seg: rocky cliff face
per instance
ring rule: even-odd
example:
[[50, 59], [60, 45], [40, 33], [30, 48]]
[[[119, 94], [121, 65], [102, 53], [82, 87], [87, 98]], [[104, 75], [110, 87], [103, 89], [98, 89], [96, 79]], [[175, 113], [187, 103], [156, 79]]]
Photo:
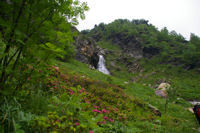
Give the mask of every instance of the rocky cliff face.
[[114, 45], [119, 45], [125, 54], [126, 52], [130, 57], [134, 57], [134, 58], [138, 59], [143, 57], [143, 49], [142, 47], [139, 39], [133, 36], [128, 38], [122, 34], [117, 35], [113, 36], [110, 39]]
[[[108, 65], [109, 64], [115, 63], [120, 62], [123, 64], [125, 64], [129, 72], [134, 73], [141, 70], [140, 66], [137, 63], [137, 61], [131, 62], [127, 60], [127, 56], [129, 58], [137, 59], [136, 60], [144, 57], [144, 52], [140, 41], [133, 37], [128, 39], [123, 38], [123, 35], [118, 35], [120, 36], [114, 36], [111, 38], [109, 39], [111, 40], [113, 45], [119, 45], [121, 49], [121, 53], [118, 58], [112, 62], [110, 61], [108, 61]], [[112, 55], [113, 54], [112, 51], [101, 48], [97, 43], [94, 38], [90, 37], [87, 37], [80, 33], [78, 37], [76, 37], [74, 45], [76, 46], [76, 59], [84, 63], [89, 64], [95, 68], [97, 68], [99, 57], [98, 55], [104, 55], [105, 57], [110, 54]], [[121, 69], [119, 67], [115, 65], [117, 69], [118, 67], [119, 71]]]
[[[76, 59], [84, 63], [90, 64], [96, 68], [98, 63], [99, 59], [98, 55], [104, 55], [105, 59], [109, 55], [113, 56], [113, 59], [108, 59], [107, 64], [109, 66], [113, 69], [115, 68], [120, 71], [120, 67], [117, 65], [113, 65], [120, 63], [124, 65], [130, 73], [134, 73], [142, 71], [142, 69], [139, 65], [137, 61], [138, 60], [142, 58], [151, 58], [156, 55], [160, 53], [160, 49], [152, 47], [145, 47], [142, 45], [143, 41], [139, 38], [134, 35], [131, 35], [127, 36], [127, 34], [123, 32], [108, 35], [108, 37], [104, 39], [100, 32], [105, 30], [102, 27], [100, 31], [98, 31], [98, 30], [93, 33], [93, 32], [86, 31], [81, 32], [78, 37], [76, 37], [74, 45], [76, 46]], [[114, 51], [110, 49], [102, 49], [97, 43], [100, 41], [111, 42], [111, 45], [116, 45], [120, 47], [120, 51], [119, 54], [115, 55], [115, 49]]]
[[95, 41], [91, 38], [88, 38], [81, 35], [77, 36], [79, 37], [76, 37], [74, 45], [76, 46], [76, 59], [84, 63], [89, 64], [95, 67], [96, 69], [97, 67], [97, 66], [99, 59], [98, 54], [100, 50], [99, 50], [97, 45]]

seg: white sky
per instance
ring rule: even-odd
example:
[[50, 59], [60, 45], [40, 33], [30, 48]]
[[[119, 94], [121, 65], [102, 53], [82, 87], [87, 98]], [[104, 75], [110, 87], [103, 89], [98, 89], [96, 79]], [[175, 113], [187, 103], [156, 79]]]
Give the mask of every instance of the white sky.
[[194, 33], [200, 37], [200, 0], [79, 0], [87, 2], [90, 9], [86, 14], [86, 19], [80, 22], [77, 27], [79, 30], [90, 29], [94, 27], [94, 25], [103, 22], [107, 24], [119, 18], [132, 20], [133, 19], [145, 19], [150, 21], [148, 22], [154, 25], [160, 29], [166, 26], [169, 31], [175, 30], [178, 33], [182, 34], [185, 38], [189, 39], [190, 33]]

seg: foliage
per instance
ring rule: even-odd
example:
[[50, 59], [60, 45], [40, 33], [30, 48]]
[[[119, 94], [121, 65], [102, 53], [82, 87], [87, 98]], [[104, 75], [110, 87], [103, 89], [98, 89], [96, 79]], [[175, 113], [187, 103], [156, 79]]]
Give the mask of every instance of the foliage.
[[[152, 54], [153, 57], [159, 57], [159, 63], [165, 63], [178, 64], [182, 65], [191, 69], [199, 67], [199, 55], [200, 47], [199, 49], [200, 41], [198, 36], [191, 34], [191, 37], [189, 41], [185, 40], [185, 39], [182, 35], [177, 33], [174, 31], [169, 32], [166, 27], [165, 27], [159, 31], [156, 27], [149, 23], [145, 20], [132, 20], [132, 21], [125, 19], [118, 19], [113, 22], [108, 24], [100, 23], [102, 24], [96, 25], [93, 29], [86, 31], [81, 32], [86, 35], [94, 38], [99, 44], [103, 48], [107, 48], [108, 50], [112, 49], [118, 51], [114, 48], [119, 46], [123, 49], [127, 47], [129, 48], [134, 45], [139, 44], [142, 48], [145, 57], [145, 48], [150, 50], [148, 54]], [[157, 50], [157, 54], [153, 54], [153, 50]], [[112, 44], [111, 45], [107, 45], [108, 42]]]
[[[108, 25], [101, 23], [93, 29], [88, 31], [82, 31], [85, 35], [94, 37], [99, 45], [104, 48], [112, 51], [112, 55], [106, 58], [111, 61], [119, 58], [117, 65], [121, 68], [112, 69], [111, 73], [115, 76], [105, 75], [95, 70], [88, 69], [88, 65], [70, 59], [74, 56], [75, 51], [72, 45], [73, 40], [77, 33], [72, 31], [72, 26], [78, 24], [78, 17], [85, 19], [84, 12], [88, 10], [87, 3], [70, 0], [11, 0], [3, 0], [0, 4], [0, 100], [0, 132], [20, 132], [85, 132], [87, 133], [100, 132], [187, 132], [191, 131], [195, 132], [197, 127], [194, 123], [194, 119], [185, 108], [190, 106], [184, 99], [178, 100], [177, 96], [179, 92], [182, 98], [191, 98], [195, 92], [199, 92], [198, 87], [199, 78], [197, 75], [195, 81], [189, 73], [181, 75], [184, 70], [180, 69], [174, 73], [174, 69], [165, 74], [158, 72], [159, 74], [144, 78], [137, 78], [138, 83], [129, 83], [130, 79], [138, 74], [133, 74], [127, 71], [126, 64], [123, 64], [120, 58], [122, 52], [121, 48], [125, 45], [129, 45], [134, 42], [141, 44], [142, 48], [155, 48], [159, 50], [159, 56], [156, 56], [148, 63], [142, 59], [140, 64], [150, 68], [142, 74], [147, 74], [155, 69], [149, 64], [172, 62], [174, 58], [185, 65], [194, 68], [198, 66], [199, 56], [199, 43], [200, 39], [192, 33], [190, 41], [186, 41], [182, 36], [173, 31], [170, 32], [165, 28], [159, 31], [145, 20], [131, 20], [133, 21], [119, 19]], [[149, 107], [149, 103], [159, 108], [163, 115], [165, 101], [159, 97], [155, 96], [153, 88], [143, 85], [145, 83], [156, 84], [158, 78], [164, 77], [171, 78], [170, 74], [178, 79], [171, 82], [177, 89], [172, 93], [168, 103], [168, 112], [160, 117]], [[121, 58], [130, 63], [133, 59], [126, 55]], [[181, 76], [189, 76], [183, 80], [187, 83], [181, 84]], [[170, 70], [172, 67], [167, 68], [158, 66], [162, 69]], [[72, 62], [64, 63], [54, 59]], [[124, 44], [119, 46], [119, 40]], [[191, 87], [194, 88], [190, 90], [186, 87]], [[198, 85], [192, 85], [194, 81]], [[109, 64], [110, 69], [113, 66]], [[176, 76], [180, 73], [180, 77]], [[199, 98], [198, 94], [195, 98]], [[187, 96], [191, 92], [193, 93]]]
[[[112, 84], [116, 84], [126, 89], [121, 91], [126, 91], [128, 95], [131, 95], [138, 99], [132, 103], [137, 103], [138, 100], [143, 101], [152, 105], [158, 108], [162, 115], [160, 119], [157, 118], [152, 121], [147, 122], [147, 120], [141, 121], [136, 118], [148, 118], [140, 114], [141, 110], [136, 111], [134, 114], [134, 118], [133, 123], [129, 118], [124, 132], [134, 131], [137, 132], [185, 132], [192, 131], [197, 132], [196, 129], [198, 125], [196, 124], [194, 115], [188, 111], [188, 108], [192, 106], [184, 99], [186, 98], [193, 99], [191, 98], [197, 99], [199, 91], [197, 89], [199, 85], [198, 83], [199, 77], [194, 71], [186, 71], [180, 67], [178, 68], [168, 65], [162, 64], [155, 66], [154, 63], [148, 62], [141, 62], [141, 64], [146, 70], [142, 73], [143, 77], [139, 78], [138, 79], [137, 83], [128, 82], [128, 84], [124, 84], [125, 80], [127, 82], [129, 77], [123, 76], [119, 80], [117, 74], [115, 77], [111, 76], [112, 81], [109, 82]], [[92, 89], [93, 93], [97, 94], [102, 97], [102, 94], [112, 94], [109, 90], [109, 92], [101, 88], [106, 88], [105, 84], [108, 83], [107, 79], [108, 75], [101, 74], [100, 72], [96, 72], [96, 70], [90, 70], [87, 65], [75, 61], [70, 63], [61, 63], [57, 62], [63, 72], [68, 75], [76, 75], [75, 78], [67, 78], [72, 82], [79, 82], [83, 86], [90, 86], [84, 88], [95, 88], [98, 90]], [[173, 89], [170, 94], [170, 98], [168, 100], [167, 110], [165, 115], [165, 100], [155, 95], [155, 89], [148, 85], [154, 86], [158, 85], [158, 81], [163, 80], [161, 79], [166, 79], [171, 84]], [[104, 84], [98, 84], [90, 78], [99, 80]], [[126, 70], [122, 68], [123, 75], [129, 74]], [[129, 72], [130, 77], [140, 76], [138, 74], [130, 74]], [[153, 72], [156, 71], [156, 74], [145, 77], [145, 75], [149, 75]], [[107, 98], [104, 95], [104, 102]], [[89, 78], [86, 80], [82, 77]], [[112, 100], [114, 97], [112, 95]], [[80, 78], [77, 76], [80, 75]], [[116, 91], [116, 95], [118, 95]], [[113, 101], [111, 100], [109, 103]], [[95, 78], [94, 74], [95, 72]]]
[[[197, 126], [193, 114], [187, 110], [193, 106], [187, 100], [200, 100], [199, 90], [198, 88], [200, 87], [198, 82], [200, 78], [199, 75], [199, 47], [200, 41], [198, 36], [191, 34], [190, 40], [187, 41], [183, 36], [173, 31], [170, 32], [166, 27], [160, 30], [159, 30], [151, 24], [150, 25], [147, 21], [133, 20], [134, 21], [119, 19], [109, 24], [102, 23], [94, 27], [93, 29], [82, 32], [85, 36], [92, 37], [96, 40], [98, 45], [107, 50], [109, 54], [106, 54], [106, 65], [111, 73], [111, 80], [104, 82], [110, 82], [126, 89], [127, 94], [128, 94], [141, 99], [146, 102], [158, 108], [162, 115], [160, 119], [156, 119], [152, 122], [145, 121], [147, 122], [136, 121], [132, 123], [129, 121], [133, 131], [138, 132], [190, 132], [192, 131], [197, 132]], [[161, 82], [167, 82], [173, 87], [168, 93], [167, 101], [155, 95], [155, 90]], [[134, 47], [136, 45], [141, 46], [142, 54], [143, 58], [139, 59], [135, 59], [130, 54], [134, 49], [129, 49], [133, 47], [137, 50], [134, 51], [141, 50], [138, 47]], [[101, 78], [98, 74], [94, 77], [102, 80], [110, 78]], [[153, 54], [154, 50], [156, 50], [156, 54]], [[166, 109], [167, 104], [167, 111]]]
[[[23, 123], [24, 119], [29, 118], [29, 112], [37, 115], [45, 113], [46, 101], [45, 101], [48, 96], [43, 89], [45, 88], [47, 80], [46, 79], [51, 72], [47, 69], [51, 63], [52, 60], [56, 58], [64, 60], [67, 60], [73, 57], [74, 53], [74, 47], [72, 46], [73, 38], [77, 33], [71, 31], [72, 27], [78, 23], [78, 17], [84, 19], [84, 12], [88, 10], [87, 4], [84, 2], [69, 0], [45, 0], [41, 1], [37, 0], [14, 0], [10, 1], [4, 0], [0, 2], [0, 102], [2, 106], [1, 115], [1, 121], [4, 132], [22, 132], [16, 130], [22, 128], [29, 132], [28, 124], [28, 120]], [[14, 97], [19, 104], [13, 105], [12, 103]], [[20, 105], [20, 107], [16, 107], [16, 105]], [[20, 118], [16, 117], [20, 114]], [[8, 102], [3, 99], [6, 98]], [[29, 121], [33, 118], [31, 117]]]
[[[1, 1], [0, 8], [1, 15], [0, 22], [1, 36], [0, 40], [1, 44], [0, 70], [0, 79], [1, 89], [0, 87], [1, 94], [7, 92], [6, 88], [15, 90], [23, 86], [24, 79], [28, 77], [33, 73], [33, 69], [29, 71], [29, 74], [23, 76], [17, 73], [18, 70], [22, 68], [19, 67], [25, 65], [23, 66], [37, 67], [43, 63], [47, 63], [52, 57], [67, 58], [73, 56], [73, 49], [71, 44], [73, 41], [73, 36], [76, 34], [71, 32], [71, 24], [77, 24], [77, 16], [84, 18], [84, 11], [88, 10], [86, 3], [81, 3], [78, 1], [69, 1], [63, 0], [59, 1], [55, 0], [51, 1], [45, 0], [46, 1], [24, 0], [15, 0], [11, 2], [5, 0]], [[18, 82], [10, 82], [16, 80]], [[13, 86], [9, 86], [10, 83]], [[21, 78], [23, 80], [18, 80]]]
[[1, 113], [0, 120], [3, 120], [0, 122], [4, 123], [1, 128], [5, 132], [18, 132], [23, 133], [23, 130], [21, 130], [21, 125], [25, 126], [23, 127], [30, 126], [31, 124], [32, 119], [33, 121], [34, 115], [30, 113], [24, 113], [21, 108], [21, 104], [14, 98], [10, 100], [9, 98], [9, 100], [5, 98], [4, 99], [4, 104], [1, 105], [0, 107], [1, 107], [0, 111]]

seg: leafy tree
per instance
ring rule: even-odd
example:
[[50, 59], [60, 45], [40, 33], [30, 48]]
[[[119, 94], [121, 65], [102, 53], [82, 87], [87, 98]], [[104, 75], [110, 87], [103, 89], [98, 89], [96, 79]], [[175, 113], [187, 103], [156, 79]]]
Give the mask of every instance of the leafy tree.
[[191, 33], [190, 38], [190, 43], [194, 44], [199, 50], [200, 48], [200, 37], [196, 36], [195, 34]]
[[[26, 78], [31, 75], [34, 68], [42, 64], [47, 61], [54, 56], [58, 57], [63, 58], [67, 51], [69, 56], [72, 53], [70, 44], [73, 40], [74, 35], [71, 31], [71, 25], [75, 25], [78, 24], [77, 18], [80, 16], [83, 20], [85, 18], [84, 13], [88, 8], [86, 3], [80, 3], [79, 1], [67, 0], [14, 0], [10, 1], [6, 0], [2, 0], [0, 3], [0, 48], [1, 46], [0, 54], [0, 94], [4, 94], [6, 89], [11, 88], [14, 90], [19, 89], [24, 83]], [[29, 70], [28, 74], [21, 74], [18, 70]], [[16, 81], [16, 83], [11, 86], [11, 82]], [[25, 76], [22, 81], [22, 76]]]
[[188, 68], [191, 69], [195, 68], [198, 64], [199, 66], [200, 60], [200, 50], [198, 49], [197, 48], [194, 44], [190, 43], [189, 43], [184, 51], [182, 58], [183, 61], [186, 65], [187, 63]]

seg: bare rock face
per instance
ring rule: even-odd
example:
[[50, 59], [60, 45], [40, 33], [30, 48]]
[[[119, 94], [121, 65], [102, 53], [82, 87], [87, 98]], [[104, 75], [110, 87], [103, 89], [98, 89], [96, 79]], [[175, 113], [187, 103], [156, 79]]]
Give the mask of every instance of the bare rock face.
[[113, 44], [118, 45], [120, 46], [124, 53], [127, 53], [130, 57], [134, 57], [135, 59], [139, 59], [143, 57], [143, 51], [141, 43], [141, 41], [137, 38], [133, 36], [131, 36], [127, 38], [125, 34], [124, 36], [123, 32], [122, 34], [118, 34], [109, 38], [112, 42]]
[[157, 89], [164, 90], [166, 90], [170, 88], [172, 86], [168, 83], [161, 83], [158, 87]]
[[139, 72], [143, 71], [142, 68], [138, 62], [138, 60], [137, 59], [130, 56], [124, 55], [126, 54], [121, 53], [119, 58], [115, 60], [118, 62], [120, 62], [125, 65], [128, 71], [128, 72], [133, 73]]
[[167, 90], [171, 87], [170, 84], [166, 83], [161, 83], [155, 91], [155, 94], [164, 98], [167, 98], [168, 94], [167, 95]]
[[144, 47], [143, 50], [143, 56], [147, 58], [152, 58], [154, 56], [159, 54], [160, 52], [161, 51], [157, 48], [150, 46], [152, 47]]
[[110, 61], [110, 67], [115, 70], [118, 71], [122, 70], [121, 69], [114, 61]]
[[167, 98], [167, 92], [163, 90], [156, 90], [155, 93], [157, 95], [164, 98]]
[[75, 43], [74, 44], [76, 48], [76, 59], [84, 63], [89, 64], [95, 67], [96, 69], [97, 67], [97, 66], [99, 59], [98, 55], [99, 51], [99, 48], [98, 50], [97, 45], [95, 41], [91, 38], [88, 38], [80, 35], [75, 39]]
[[138, 61], [133, 61], [135, 62], [131, 62], [127, 63], [126, 68], [127, 66], [128, 71], [131, 73], [141, 72], [142, 71], [142, 67], [139, 65], [140, 64], [136, 62]]

